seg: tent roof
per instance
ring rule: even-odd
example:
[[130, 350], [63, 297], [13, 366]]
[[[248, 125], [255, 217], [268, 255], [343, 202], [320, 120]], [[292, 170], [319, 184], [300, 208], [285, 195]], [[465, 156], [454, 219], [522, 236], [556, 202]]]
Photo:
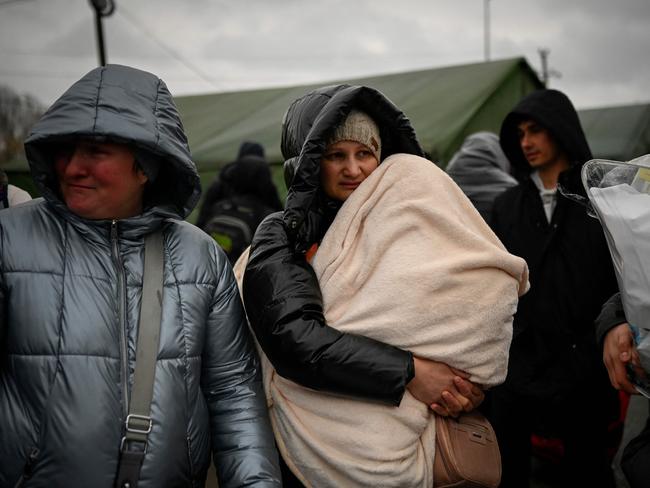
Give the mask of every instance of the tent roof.
[[593, 153], [598, 158], [626, 161], [642, 155], [650, 153], [650, 103], [646, 104], [630, 105], [582, 110], [578, 113]]
[[[498, 133], [501, 122], [510, 109], [527, 93], [543, 86], [524, 58], [508, 59], [378, 76], [289, 87], [175, 97], [182, 116], [194, 158], [201, 173], [212, 175], [220, 167], [234, 158], [242, 141], [251, 140], [263, 143], [269, 161], [279, 163], [283, 160], [280, 150], [280, 139], [282, 116], [291, 102], [314, 88], [328, 84], [345, 83], [372, 86], [386, 94], [411, 119], [422, 145], [431, 158], [444, 165], [458, 148], [466, 136], [479, 130], [489, 130]], [[580, 110], [579, 115], [594, 155], [601, 158], [627, 160], [650, 152], [650, 104], [645, 104]], [[2, 166], [6, 171], [17, 172], [28, 171], [26, 160], [23, 153]]]
[[[432, 159], [444, 165], [460, 146], [466, 136], [479, 130], [498, 131], [502, 120], [519, 99], [532, 90], [543, 86], [523, 57], [370, 77], [288, 87], [175, 97], [189, 140], [194, 160], [202, 174], [214, 173], [218, 168], [236, 157], [240, 143], [245, 140], [257, 141], [264, 145], [269, 162], [282, 163], [280, 141], [282, 117], [292, 101], [313, 89], [324, 85], [343, 83], [371, 86], [383, 92], [411, 119], [422, 146]], [[3, 165], [6, 171], [27, 171], [27, 162], [22, 155]]]
[[477, 130], [498, 131], [502, 119], [523, 95], [543, 85], [523, 57], [490, 62], [486, 62], [310, 85], [281, 88], [177, 97], [176, 101], [182, 116], [192, 152], [200, 171], [213, 170], [234, 158], [240, 143], [245, 140], [257, 141], [265, 145], [268, 161], [283, 162], [280, 150], [281, 123], [284, 113], [291, 102], [314, 88], [328, 84], [347, 83], [374, 87], [384, 93], [411, 119], [423, 147], [434, 159], [445, 163], [468, 134]]

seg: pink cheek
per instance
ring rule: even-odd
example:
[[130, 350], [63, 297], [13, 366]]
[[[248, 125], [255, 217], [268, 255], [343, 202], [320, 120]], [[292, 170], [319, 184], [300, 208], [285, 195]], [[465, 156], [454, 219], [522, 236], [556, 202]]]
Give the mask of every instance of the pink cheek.
[[99, 167], [92, 170], [92, 176], [95, 180], [99, 182], [112, 181], [119, 180], [124, 178], [124, 174], [119, 171], [112, 169]]
[[60, 176], [64, 174], [66, 169], [67, 165], [65, 161], [55, 161], [54, 167], [56, 175], [60, 177]]

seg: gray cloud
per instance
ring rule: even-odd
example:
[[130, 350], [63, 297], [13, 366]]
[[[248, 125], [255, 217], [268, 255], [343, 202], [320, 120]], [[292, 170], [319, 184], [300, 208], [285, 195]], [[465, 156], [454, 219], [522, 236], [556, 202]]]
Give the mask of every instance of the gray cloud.
[[[154, 72], [165, 79], [173, 93], [182, 94], [315, 82], [481, 61], [483, 57], [483, 2], [479, 0], [406, 0], [400, 3], [388, 0], [327, 0], [317, 1], [299, 0], [195, 0], [186, 3], [175, 0], [118, 0], [116, 13], [104, 21], [109, 62], [129, 64]], [[492, 59], [524, 56], [535, 70], [539, 68], [539, 47], [550, 48], [550, 66], [563, 75], [550, 81], [552, 86], [565, 91], [580, 108], [649, 101], [650, 65], [646, 51], [650, 43], [650, 2], [646, 0], [490, 0]], [[97, 62], [93, 14], [85, 0], [25, 0], [0, 7], [0, 82], [33, 94], [48, 104]]]

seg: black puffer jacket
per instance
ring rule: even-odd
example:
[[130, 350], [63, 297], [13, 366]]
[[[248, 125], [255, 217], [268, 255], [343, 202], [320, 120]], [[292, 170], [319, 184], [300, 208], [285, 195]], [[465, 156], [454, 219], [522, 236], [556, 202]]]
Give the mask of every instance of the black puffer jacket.
[[[603, 303], [616, 291], [617, 285], [608, 249], [599, 222], [587, 215], [584, 207], [559, 193], [556, 207], [550, 223], [546, 219], [538, 189], [529, 177], [524, 177], [524, 181], [497, 197], [492, 215], [492, 227], [509, 251], [524, 258], [529, 265], [531, 290], [521, 298], [514, 320], [514, 334], [506, 383], [522, 392], [543, 397], [559, 396], [596, 375], [604, 375], [600, 353], [595, 343], [594, 322]], [[566, 95], [554, 90], [535, 91], [520, 102], [504, 121], [501, 130], [501, 146], [515, 168], [523, 175], [531, 172], [518, 141], [517, 124], [524, 119], [532, 119], [547, 129], [570, 158], [571, 167], [560, 175], [559, 182], [567, 192], [584, 195], [580, 179], [580, 168], [592, 156], [574, 108]]]
[[409, 119], [378, 91], [365, 87], [341, 85], [318, 89], [295, 101], [289, 108], [283, 121], [282, 150], [287, 164], [296, 168], [290, 185], [285, 212], [271, 215], [260, 225], [253, 241], [249, 260], [244, 279], [244, 300], [250, 322], [262, 347], [279, 374], [308, 387], [397, 405], [414, 374], [412, 353], [364, 337], [346, 334], [331, 328], [325, 322], [319, 285], [312, 269], [305, 259], [305, 252], [312, 244], [320, 242], [341, 205], [325, 196], [320, 187], [320, 158], [332, 133], [354, 107], [369, 114], [380, 127], [382, 143], [382, 158], [399, 152], [423, 155]]

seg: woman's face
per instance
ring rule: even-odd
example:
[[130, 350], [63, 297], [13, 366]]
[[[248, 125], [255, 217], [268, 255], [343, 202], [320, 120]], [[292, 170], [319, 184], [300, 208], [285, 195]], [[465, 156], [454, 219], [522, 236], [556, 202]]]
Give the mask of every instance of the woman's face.
[[378, 166], [378, 161], [372, 152], [363, 144], [352, 141], [340, 141], [328, 146], [322, 157], [320, 167], [321, 184], [323, 189], [328, 196], [336, 200], [345, 201], [352, 193]]
[[58, 155], [55, 161], [55, 168], [59, 181], [62, 196], [65, 203], [72, 212], [86, 219], [120, 219], [132, 217], [141, 213], [144, 188], [147, 178], [143, 172], [135, 167], [133, 151], [126, 145], [114, 143], [104, 143], [80, 140], [71, 153]]

